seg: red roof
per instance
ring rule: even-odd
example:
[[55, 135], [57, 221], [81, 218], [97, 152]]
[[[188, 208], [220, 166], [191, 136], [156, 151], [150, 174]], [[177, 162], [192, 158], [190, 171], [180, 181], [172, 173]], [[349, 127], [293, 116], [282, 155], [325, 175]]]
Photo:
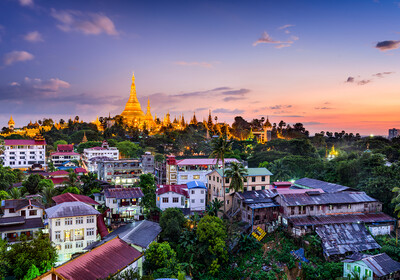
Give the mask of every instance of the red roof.
[[89, 280], [106, 279], [111, 275], [115, 274], [137, 260], [143, 255], [140, 252], [118, 237], [115, 238], [76, 258], [55, 269], [55, 272], [69, 280]]
[[49, 176], [59, 176], [61, 175], [68, 176], [69, 172], [63, 170], [59, 170], [57, 171], [51, 172], [50, 171]]
[[51, 153], [51, 156], [55, 156], [66, 155], [80, 155], [79, 153], [73, 152], [55, 152]]
[[45, 140], [41, 141], [38, 141], [30, 139], [5, 139], [4, 142], [5, 145], [46, 145], [46, 144]]
[[[177, 165], [179, 166], [188, 165], [215, 165], [216, 163], [216, 159], [212, 158], [191, 158], [187, 159], [182, 159], [177, 161]], [[225, 163], [236, 162], [238, 163], [239, 162], [237, 159], [233, 158], [226, 158], [225, 161]], [[219, 162], [222, 166], [222, 162], [220, 160]]]
[[53, 184], [56, 185], [62, 184], [63, 182], [67, 181], [67, 178], [63, 177], [61, 178], [50, 178], [51, 181], [52, 179]]
[[160, 195], [169, 192], [174, 192], [184, 196], [189, 197], [189, 194], [187, 190], [187, 185], [159, 185], [157, 191], [156, 190], [157, 195]]
[[75, 168], [74, 171], [76, 173], [87, 173], [87, 170], [83, 168], [79, 167], [77, 168]]
[[98, 231], [102, 239], [103, 238], [110, 233], [108, 231], [108, 230], [105, 224], [103, 215], [98, 215], [97, 218], [97, 225]]
[[57, 151], [64, 152], [73, 152], [73, 145], [71, 144], [60, 144], [58, 145], [57, 146]]
[[88, 150], [108, 150], [106, 148], [100, 147], [91, 147], [93, 148], [88, 148]]
[[134, 188], [109, 188], [104, 190], [104, 195], [106, 198], [125, 199], [140, 198], [144, 196], [142, 191], [140, 188], [136, 187]]
[[57, 203], [55, 204], [60, 204], [66, 202], [80, 201], [81, 202], [92, 205], [96, 205], [100, 204], [98, 203], [91, 198], [87, 196], [70, 193], [67, 193], [56, 196], [55, 195], [52, 199]]

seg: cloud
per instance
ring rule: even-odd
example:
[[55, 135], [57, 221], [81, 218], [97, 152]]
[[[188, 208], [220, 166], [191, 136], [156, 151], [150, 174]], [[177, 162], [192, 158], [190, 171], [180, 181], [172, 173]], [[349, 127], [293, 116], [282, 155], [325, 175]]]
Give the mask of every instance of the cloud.
[[226, 97], [224, 98], [223, 99], [224, 102], [236, 101], [246, 99], [245, 97]]
[[223, 95], [242, 96], [243, 96], [250, 92], [250, 90], [248, 89], [241, 88], [243, 89], [235, 90], [223, 91], [222, 94]]
[[335, 108], [329, 107], [316, 107], [313, 109], [322, 110], [330, 110]]
[[290, 24], [286, 24], [286, 25], [281, 26], [277, 29], [281, 30], [286, 29], [290, 27], [294, 27], [295, 25]]
[[348, 83], [353, 83], [355, 80], [355, 78], [350, 76], [349, 76], [346, 81]]
[[400, 40], [397, 41], [393, 40], [385, 40], [387, 41], [382, 41], [377, 43], [375, 47], [381, 51], [385, 51], [389, 50], [398, 49], [400, 46]]
[[42, 42], [44, 41], [41, 34], [37, 31], [32, 31], [34, 32], [30, 32], [23, 36], [24, 40], [31, 42]]
[[291, 36], [289, 41], [279, 41], [272, 39], [272, 38], [265, 30], [264, 32], [258, 40], [253, 43], [253, 46], [256, 46], [261, 43], [274, 44], [276, 44], [275, 48], [280, 49], [280, 48], [289, 47], [295, 42], [293, 41], [299, 40], [299, 37], [295, 36]]
[[305, 125], [316, 125], [325, 124], [321, 122], [311, 121], [309, 122], [302, 122], [304, 126]]
[[18, 0], [19, 4], [22, 6], [27, 7], [31, 7], [31, 9], [34, 5], [34, 1], [32, 0]]
[[299, 115], [278, 115], [281, 117], [296, 118], [302, 118], [305, 116]]
[[213, 113], [231, 114], [240, 114], [244, 113], [244, 110], [237, 109], [229, 110], [231, 109], [222, 108], [218, 108], [212, 111], [214, 112]]
[[31, 87], [35, 89], [39, 90], [43, 92], [58, 92], [60, 88], [68, 88], [71, 86], [68, 82], [61, 80], [57, 78], [52, 78], [48, 80], [43, 80], [36, 78], [32, 79], [28, 77], [25, 77], [22, 84], [24, 86]]
[[5, 30], [4, 26], [2, 25], [0, 25], [0, 44], [2, 41], [2, 36]]
[[361, 80], [356, 83], [359, 85], [363, 85], [367, 84], [371, 82], [371, 81], [369, 78], [368, 80], [364, 79], [365, 80]]
[[380, 72], [372, 75], [375, 76], [379, 78], [383, 78], [387, 75], [389, 75], [394, 73], [396, 72]]
[[80, 11], [70, 10], [62, 10], [58, 11], [54, 9], [51, 9], [51, 16], [61, 23], [56, 26], [60, 29], [65, 32], [75, 31], [80, 32], [87, 35], [98, 35], [103, 33], [114, 36], [119, 35], [119, 32], [117, 31], [113, 22], [110, 18], [101, 13], [85, 13]]
[[273, 110], [280, 110], [290, 108], [293, 106], [291, 105], [276, 105], [268, 107], [268, 109]]
[[213, 66], [213, 64], [212, 63], [204, 62], [191, 62], [181, 61], [177, 61], [173, 63], [176, 65], [185, 66], [197, 66], [207, 68], [212, 68]]
[[31, 54], [25, 51], [13, 51], [4, 55], [4, 64], [8, 66], [9, 65], [11, 65], [17, 62], [21, 62], [30, 60], [34, 59], [34, 56]]

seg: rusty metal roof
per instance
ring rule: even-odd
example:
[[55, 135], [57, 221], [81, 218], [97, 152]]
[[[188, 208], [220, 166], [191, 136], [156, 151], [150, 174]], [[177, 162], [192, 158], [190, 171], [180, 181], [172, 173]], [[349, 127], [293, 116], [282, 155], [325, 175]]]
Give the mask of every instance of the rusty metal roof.
[[317, 193], [291, 194], [279, 194], [283, 202], [288, 206], [316, 205], [339, 204], [348, 204], [357, 203], [372, 202], [376, 202], [377, 200], [369, 196], [364, 192], [342, 192], [340, 193]]
[[0, 232], [17, 231], [28, 229], [33, 229], [44, 228], [42, 218], [31, 218], [29, 219], [24, 219], [24, 221], [25, 222], [16, 224], [8, 225], [4, 224], [4, 226], [0, 226]]
[[313, 216], [293, 217], [289, 217], [288, 221], [295, 226], [306, 226], [319, 225], [332, 224], [351, 223], [355, 223], [359, 222], [366, 223], [382, 223], [391, 222], [391, 223], [395, 222], [395, 219], [388, 215], [384, 213], [362, 213], [358, 214], [349, 214], [327, 215]]
[[378, 249], [382, 247], [374, 240], [374, 239], [369, 233], [363, 224], [343, 224], [325, 225], [316, 227], [316, 232], [321, 239], [322, 243], [323, 250], [325, 255], [329, 256], [336, 255], [343, 255], [349, 252], [360, 252], [368, 250]]
[[98, 203], [91, 198], [87, 196], [83, 195], [76, 194], [70, 193], [65, 193], [60, 195], [59, 195], [52, 198], [56, 204], [60, 204], [65, 202], [69, 202], [78, 201], [83, 202], [87, 204], [93, 205], [97, 205], [100, 203]]
[[143, 255], [140, 252], [122, 240], [117, 235], [117, 237], [74, 259], [56, 268], [55, 271], [66, 279], [73, 280], [89, 280], [106, 279], [111, 275], [115, 274], [129, 265], [138, 259]]
[[361, 260], [374, 272], [375, 276], [381, 277], [395, 272], [400, 271], [400, 263], [390, 258], [386, 253], [376, 255], [367, 257]]

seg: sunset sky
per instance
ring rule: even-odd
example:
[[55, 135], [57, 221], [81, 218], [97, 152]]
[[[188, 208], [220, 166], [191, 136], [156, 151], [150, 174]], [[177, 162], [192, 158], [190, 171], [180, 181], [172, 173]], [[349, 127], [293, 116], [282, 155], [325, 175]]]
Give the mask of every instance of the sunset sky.
[[57, 121], [78, 115], [86, 121], [91, 121], [100, 116], [121, 114], [129, 95], [132, 72], [135, 72], [138, 97], [144, 112], [149, 97], [153, 114], [162, 117], [169, 110], [172, 118], [183, 113], [188, 121], [195, 110], [198, 120], [207, 117], [209, 108], [222, 121], [232, 122], [234, 117], [239, 115], [248, 120], [269, 116], [271, 123], [283, 120], [290, 124], [300, 122], [311, 132], [344, 130], [352, 133], [386, 135], [389, 128], [400, 127], [400, 0], [320, 1], [217, 1], [87, 1], [1, 0], [0, 6], [0, 127], [6, 126], [12, 113], [17, 128], [35, 120], [50, 116]]

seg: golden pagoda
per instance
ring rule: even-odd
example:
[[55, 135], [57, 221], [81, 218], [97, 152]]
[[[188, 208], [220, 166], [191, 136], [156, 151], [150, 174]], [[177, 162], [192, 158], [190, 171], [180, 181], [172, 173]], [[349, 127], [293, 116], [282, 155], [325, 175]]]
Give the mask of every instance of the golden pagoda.
[[11, 129], [11, 131], [14, 130], [15, 124], [14, 120], [13, 119], [11, 114], [10, 119], [8, 123], [8, 127], [10, 131]]
[[151, 128], [155, 126], [155, 121], [153, 119], [152, 115], [151, 115], [150, 100], [148, 99], [147, 109], [146, 114], [144, 118], [145, 123], [147, 128]]
[[127, 101], [124, 111], [120, 114], [129, 122], [137, 122], [144, 118], [144, 114], [142, 110], [136, 94], [135, 79], [134, 75], [133, 73], [132, 80], [130, 95], [128, 102]]
[[81, 141], [81, 143], [85, 143], [88, 142], [88, 141], [84, 130], [84, 135]]

